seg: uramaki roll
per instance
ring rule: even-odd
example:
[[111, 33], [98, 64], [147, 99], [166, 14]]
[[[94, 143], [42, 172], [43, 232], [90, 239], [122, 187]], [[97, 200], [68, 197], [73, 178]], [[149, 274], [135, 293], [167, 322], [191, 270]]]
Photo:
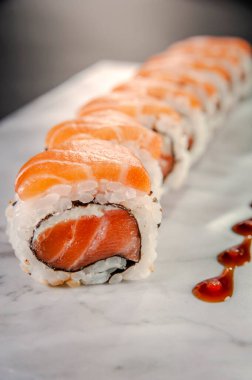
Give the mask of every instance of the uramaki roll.
[[214, 58], [226, 63], [230, 67], [238, 74], [238, 83], [237, 92], [238, 97], [243, 97], [251, 93], [252, 87], [252, 48], [250, 44], [242, 38], [234, 37], [224, 37], [202, 36], [195, 36], [176, 43], [170, 46], [167, 51], [175, 53], [183, 51], [184, 53], [197, 55], [198, 56]]
[[100, 140], [87, 140], [71, 150], [51, 150], [40, 153], [29, 160], [20, 170], [15, 183], [16, 201], [7, 207], [8, 230], [9, 238], [24, 271], [30, 274], [34, 279], [46, 284], [55, 285], [67, 284], [73, 286], [84, 284], [94, 284], [144, 278], [152, 271], [156, 253], [157, 228], [161, 220], [161, 211], [157, 199], [151, 195], [150, 179], [142, 164], [126, 147]]
[[55, 126], [48, 131], [46, 138], [46, 149], [66, 149], [66, 144], [77, 140], [96, 139], [106, 140], [126, 146], [139, 158], [146, 169], [151, 179], [151, 190], [159, 199], [163, 182], [163, 178], [161, 168], [165, 171], [172, 171], [173, 159], [172, 154], [170, 157], [166, 155], [163, 145], [162, 139], [160, 135], [144, 127], [134, 119], [120, 112], [113, 110], [104, 110], [95, 112], [78, 119], [66, 121]]
[[154, 67], [162, 69], [172, 70], [175, 72], [179, 70], [189, 73], [200, 78], [204, 78], [216, 88], [218, 92], [221, 103], [221, 110], [225, 112], [233, 105], [236, 100], [235, 90], [236, 80], [236, 76], [232, 69], [226, 65], [223, 61], [219, 59], [197, 56], [182, 52], [178, 53], [173, 53], [168, 51], [152, 58], [146, 62], [145, 67]]
[[167, 183], [170, 187], [177, 188], [182, 185], [187, 176], [190, 164], [189, 147], [191, 135], [191, 131], [187, 129], [182, 116], [172, 107], [163, 102], [148, 96], [137, 93], [124, 91], [126, 92], [112, 92], [100, 98], [96, 98], [85, 104], [79, 111], [78, 116], [82, 117], [97, 111], [108, 110], [116, 110], [124, 113], [134, 118], [144, 126], [160, 133], [163, 137], [165, 153], [168, 157], [172, 155], [174, 158], [174, 164], [171, 172], [163, 173], [166, 178], [167, 175]]
[[[251, 91], [252, 73], [251, 45], [240, 38], [203, 36], [193, 37], [173, 45], [164, 52], [149, 59], [130, 82], [118, 87], [108, 95], [94, 100], [83, 106], [80, 112], [81, 119], [55, 126], [49, 133], [47, 139], [48, 150], [33, 157], [21, 169], [16, 180], [16, 200], [7, 208], [8, 232], [12, 245], [24, 271], [40, 282], [53, 285], [67, 284], [71, 286], [137, 279], [146, 277], [152, 269], [156, 254], [157, 227], [161, 219], [161, 210], [157, 198], [153, 196], [150, 176], [143, 166], [148, 166], [141, 154], [145, 152], [162, 163], [163, 173], [177, 187], [186, 176], [189, 164], [189, 156], [195, 146], [198, 128], [192, 121], [196, 109], [203, 113], [209, 128], [219, 125], [231, 105]], [[160, 156], [157, 135], [140, 127], [137, 121], [163, 136], [164, 146]], [[133, 117], [135, 121], [126, 122], [126, 116], [119, 116], [118, 111]], [[184, 115], [191, 120], [191, 124], [184, 123]], [[198, 106], [194, 107], [196, 98]], [[145, 138], [140, 139], [141, 132]], [[116, 142], [125, 145], [120, 147]], [[141, 158], [142, 163], [135, 155]]]
[[182, 88], [175, 83], [169, 83], [153, 78], [146, 78], [138, 76], [128, 81], [117, 86], [112, 90], [116, 92], [131, 91], [137, 94], [143, 94], [162, 101], [168, 105], [173, 107], [178, 112], [183, 115], [184, 121], [187, 125], [187, 130], [190, 130], [190, 134], [191, 138], [189, 143], [190, 161], [193, 162], [197, 160], [206, 148], [206, 145], [209, 138], [209, 132], [206, 118], [202, 102], [198, 96], [190, 90]]
[[183, 67], [171, 67], [159, 62], [147, 62], [141, 66], [137, 74], [139, 77], [149, 77], [169, 83], [175, 84], [181, 88], [191, 91], [197, 96], [199, 97], [204, 107], [204, 111], [205, 111], [209, 128], [214, 129], [219, 126], [220, 126], [223, 120], [223, 102], [222, 93], [213, 81], [195, 69], [186, 69]]

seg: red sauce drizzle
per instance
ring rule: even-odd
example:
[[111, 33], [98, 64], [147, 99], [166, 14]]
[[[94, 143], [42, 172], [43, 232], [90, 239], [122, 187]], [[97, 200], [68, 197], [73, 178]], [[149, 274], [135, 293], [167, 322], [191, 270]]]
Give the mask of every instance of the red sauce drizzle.
[[217, 259], [219, 263], [226, 267], [231, 267], [233, 268], [237, 266], [241, 266], [250, 261], [251, 259], [250, 255], [251, 241], [251, 237], [246, 237], [242, 243], [238, 245], [232, 247], [224, 251], [217, 256]]
[[232, 227], [232, 231], [240, 235], [244, 236], [243, 242], [238, 245], [231, 247], [220, 253], [217, 257], [218, 262], [224, 266], [225, 268], [220, 275], [203, 281], [197, 284], [192, 291], [195, 296], [202, 301], [211, 302], [222, 302], [232, 296], [234, 283], [234, 271], [235, 267], [243, 265], [251, 260], [251, 256], [252, 224], [252, 217], [236, 224]]
[[232, 296], [233, 292], [233, 278], [234, 268], [225, 268], [219, 276], [205, 280], [197, 284], [193, 289], [193, 294], [198, 298], [207, 302], [221, 302]]
[[245, 220], [236, 224], [232, 227], [233, 232], [235, 232], [237, 234], [244, 236], [251, 236], [252, 234], [252, 218]]

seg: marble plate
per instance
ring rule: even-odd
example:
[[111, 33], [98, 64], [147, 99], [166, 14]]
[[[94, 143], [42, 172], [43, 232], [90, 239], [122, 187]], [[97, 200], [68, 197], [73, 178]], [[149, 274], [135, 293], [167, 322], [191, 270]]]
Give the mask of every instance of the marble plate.
[[219, 273], [222, 269], [215, 259], [216, 253], [240, 241], [239, 236], [231, 233], [230, 226], [237, 221], [251, 215], [252, 211], [248, 206], [252, 198], [252, 100], [243, 101], [228, 118], [222, 129], [218, 131], [201, 161], [194, 167], [184, 188], [175, 193], [165, 196], [163, 200], [164, 218], [159, 237], [158, 257], [155, 273], [145, 281], [115, 285], [93, 286], [74, 289], [45, 287], [34, 282], [20, 270], [16, 259], [4, 233], [5, 227], [4, 210], [8, 201], [12, 198], [15, 175], [20, 166], [27, 158], [43, 148], [43, 139], [47, 130], [55, 123], [72, 116], [77, 107], [89, 98], [107, 91], [113, 85], [130, 76], [135, 66], [131, 64], [116, 62], [101, 62], [74, 77], [59, 87], [6, 118], [0, 123], [0, 176], [1, 180], [0, 219], [0, 378], [4, 380], [57, 379], [82, 379], [193, 380], [211, 379], [242, 380], [252, 379], [252, 325], [250, 313], [252, 309], [252, 265], [247, 265], [236, 270], [234, 296], [225, 303], [213, 304], [201, 302], [192, 296], [191, 291], [194, 284], [200, 280]]

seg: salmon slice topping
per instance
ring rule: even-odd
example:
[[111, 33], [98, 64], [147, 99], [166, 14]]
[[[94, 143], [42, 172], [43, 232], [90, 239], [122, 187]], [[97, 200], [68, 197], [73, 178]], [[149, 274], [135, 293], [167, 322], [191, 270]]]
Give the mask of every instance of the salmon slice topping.
[[182, 69], [189, 68], [193, 68], [197, 70], [206, 70], [218, 74], [226, 80], [231, 82], [231, 77], [230, 73], [223, 65], [222, 61], [219, 59], [210, 59], [210, 61], [206, 59], [206, 56], [197, 55], [190, 55], [182, 52], [178, 53], [178, 52], [173, 53], [168, 51], [152, 58], [147, 62], [147, 65], [156, 67], [155, 66], [166, 69], [171, 68], [169, 69], [177, 68], [181, 67]]
[[174, 69], [176, 68], [171, 69], [162, 67], [157, 67], [150, 65], [150, 67], [146, 64], [139, 70], [138, 75], [144, 77], [152, 77], [159, 80], [166, 82], [176, 83], [181, 86], [192, 86], [196, 88], [203, 89], [208, 96], [211, 97], [217, 94], [218, 90], [213, 84], [206, 80], [201, 80], [188, 73], [184, 72], [180, 69]]
[[118, 142], [119, 144], [132, 143], [140, 149], [143, 149], [149, 152], [153, 158], [157, 159], [161, 156], [162, 143], [162, 139], [157, 133], [145, 128], [135, 120], [125, 114], [112, 110], [104, 110], [99, 112], [95, 112], [82, 118], [77, 119], [64, 122], [55, 126], [48, 132], [46, 140], [46, 145], [48, 149], [56, 149], [64, 143], [75, 140], [84, 139], [99, 139]]
[[16, 192], [23, 201], [39, 195], [53, 186], [61, 184], [75, 184], [88, 179], [93, 179], [99, 181], [103, 179], [114, 182], [119, 182], [124, 185], [149, 194], [151, 185], [149, 176], [142, 164], [126, 147], [118, 145], [108, 141], [98, 140], [89, 140], [80, 144], [79, 143], [77, 148], [72, 147], [67, 150], [59, 150], [61, 149], [46, 151], [38, 154], [29, 160], [20, 170], [16, 179], [15, 188]]
[[168, 116], [172, 119], [175, 124], [181, 122], [181, 117], [179, 113], [172, 107], [161, 101], [153, 98], [144, 94], [135, 93], [134, 91], [126, 91], [124, 92], [114, 92], [110, 93], [104, 97], [96, 98], [87, 103], [80, 109], [79, 114], [82, 117], [96, 111], [107, 110], [114, 110], [119, 111], [128, 115], [138, 120], [140, 116], [147, 115], [154, 116], [158, 118], [163, 115], [164, 116]]
[[[133, 215], [125, 209], [114, 206], [103, 206], [91, 204], [87, 206], [79, 206], [65, 212], [64, 219], [58, 220], [57, 216], [53, 215], [40, 223], [34, 233], [31, 243], [31, 249], [38, 259], [53, 269], [71, 272], [78, 271], [98, 261], [106, 259], [115, 256], [119, 256], [133, 262], [138, 262], [140, 259], [141, 241], [140, 234], [137, 222]], [[94, 215], [90, 214], [91, 207], [95, 208]], [[76, 208], [79, 212], [79, 216], [76, 218]]]
[[198, 97], [194, 94], [189, 92], [175, 84], [173, 85], [163, 81], [154, 78], [148, 77], [136, 77], [131, 80], [120, 85], [114, 88], [113, 91], [117, 92], [122, 91], [127, 91], [131, 90], [137, 93], [144, 94], [162, 101], [166, 102], [168, 98], [178, 99], [185, 98], [191, 108], [201, 108], [203, 107], [202, 103]]

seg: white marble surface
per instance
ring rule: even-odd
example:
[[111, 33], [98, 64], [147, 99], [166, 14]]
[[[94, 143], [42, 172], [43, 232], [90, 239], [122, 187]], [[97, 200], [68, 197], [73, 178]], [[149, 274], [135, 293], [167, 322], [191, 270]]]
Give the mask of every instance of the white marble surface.
[[134, 65], [109, 62], [103, 62], [71, 79], [60, 87], [7, 118], [0, 125], [1, 230], [0, 253], [0, 380], [90, 379], [185, 380], [250, 380], [252, 376], [252, 265], [247, 265], [236, 270], [234, 295], [227, 303], [211, 304], [198, 301], [191, 294], [192, 286], [200, 280], [219, 273], [222, 268], [215, 262], [215, 255], [224, 248], [239, 241], [239, 237], [230, 232], [229, 227], [241, 218], [250, 216], [252, 212], [248, 205], [252, 198], [252, 112], [251, 101], [243, 102], [229, 118], [224, 128], [217, 133], [204, 157], [193, 169], [186, 185], [181, 191], [168, 195], [163, 199], [164, 219], [159, 238], [159, 253], [155, 273], [147, 280], [136, 283], [75, 288], [48, 288], [34, 282], [21, 271], [4, 234], [5, 225], [4, 210], [7, 202], [12, 195], [14, 178], [19, 167], [30, 155], [42, 149], [45, 132], [54, 123], [71, 116], [76, 108], [87, 98], [107, 90], [113, 84], [129, 75]]

